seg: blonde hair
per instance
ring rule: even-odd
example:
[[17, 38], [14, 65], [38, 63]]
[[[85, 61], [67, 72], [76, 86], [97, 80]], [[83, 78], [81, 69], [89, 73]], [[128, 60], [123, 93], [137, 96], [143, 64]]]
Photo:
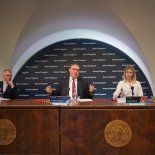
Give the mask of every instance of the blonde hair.
[[132, 80], [134, 84], [135, 83], [137, 79], [136, 76], [136, 72], [135, 68], [131, 65], [128, 65], [125, 69], [122, 77], [124, 81], [128, 80], [126, 78], [126, 74], [127, 70], [130, 70], [128, 69], [132, 70], [133, 74]]

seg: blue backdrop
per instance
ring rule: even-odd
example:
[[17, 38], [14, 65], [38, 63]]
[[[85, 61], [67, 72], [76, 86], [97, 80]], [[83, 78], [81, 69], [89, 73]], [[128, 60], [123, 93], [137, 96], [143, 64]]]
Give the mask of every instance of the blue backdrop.
[[56, 43], [49, 46], [39, 51], [28, 60], [22, 67], [15, 76], [14, 81], [17, 86], [19, 90], [19, 94], [20, 98], [46, 98], [47, 96], [45, 91], [45, 87], [50, 84], [55, 88], [57, 84], [58, 79], [67, 76], [69, 67], [71, 63], [78, 63], [81, 67], [80, 76], [86, 79], [90, 84], [94, 84], [95, 88], [95, 93], [94, 98], [111, 98], [113, 93], [115, 90], [118, 82], [122, 79], [122, 75], [125, 67], [129, 64], [134, 65], [137, 72], [137, 78], [141, 83], [143, 88], [144, 94], [148, 96], [152, 96], [152, 91], [149, 84], [147, 79], [144, 74], [141, 68], [128, 56], [123, 52], [116, 48], [106, 43], [94, 40], [84, 39], [70, 39], [72, 40], [67, 40]]

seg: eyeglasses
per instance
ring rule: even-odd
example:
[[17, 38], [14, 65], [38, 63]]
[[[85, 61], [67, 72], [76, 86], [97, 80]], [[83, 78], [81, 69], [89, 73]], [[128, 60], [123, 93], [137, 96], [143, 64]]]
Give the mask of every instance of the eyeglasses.
[[80, 70], [81, 69], [71, 68], [72, 71], [76, 71], [79, 72]]
[[7, 75], [9, 74], [5, 75], [5, 76], [10, 77], [12, 77], [12, 75]]

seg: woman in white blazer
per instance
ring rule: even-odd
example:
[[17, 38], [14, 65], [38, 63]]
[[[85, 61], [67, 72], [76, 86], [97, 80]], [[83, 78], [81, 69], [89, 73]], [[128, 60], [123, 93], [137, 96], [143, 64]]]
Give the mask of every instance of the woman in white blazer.
[[123, 80], [119, 81], [116, 89], [114, 93], [113, 94], [113, 100], [117, 100], [118, 97], [131, 96], [143, 96], [143, 92], [142, 87], [140, 83], [136, 78], [136, 71], [132, 65], [128, 65], [125, 69], [122, 78], [123, 76]]

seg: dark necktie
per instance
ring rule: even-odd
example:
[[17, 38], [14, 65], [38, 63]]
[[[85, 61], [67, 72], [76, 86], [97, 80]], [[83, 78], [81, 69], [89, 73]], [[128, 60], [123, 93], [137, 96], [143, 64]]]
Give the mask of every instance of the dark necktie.
[[75, 80], [73, 78], [72, 85], [72, 98], [74, 98], [76, 93]]

